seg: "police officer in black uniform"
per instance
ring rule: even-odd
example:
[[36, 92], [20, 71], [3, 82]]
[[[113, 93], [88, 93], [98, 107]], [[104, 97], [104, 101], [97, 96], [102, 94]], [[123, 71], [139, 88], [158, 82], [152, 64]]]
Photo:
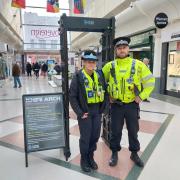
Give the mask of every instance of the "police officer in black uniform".
[[70, 103], [74, 111], [77, 115], [78, 122], [80, 133], [80, 138], [79, 143], [81, 158], [80, 164], [83, 171], [88, 172], [98, 169], [98, 166], [94, 159], [94, 152], [97, 148], [96, 145], [100, 136], [101, 124], [101, 116], [106, 106], [106, 100], [108, 96], [105, 91], [105, 83], [103, 75], [101, 71], [94, 70], [96, 69], [97, 56], [95, 52], [90, 50], [86, 50], [83, 54], [81, 59], [82, 59], [84, 64], [84, 68], [77, 72], [74, 76], [71, 83], [70, 88]]

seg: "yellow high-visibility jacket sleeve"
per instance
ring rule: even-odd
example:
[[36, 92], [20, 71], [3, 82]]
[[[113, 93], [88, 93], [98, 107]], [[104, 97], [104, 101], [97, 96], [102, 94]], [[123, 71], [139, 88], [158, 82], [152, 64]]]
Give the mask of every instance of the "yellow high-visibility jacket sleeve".
[[142, 100], [147, 99], [150, 95], [152, 92], [155, 86], [155, 79], [148, 67], [143, 63], [141, 62], [142, 64], [141, 65], [142, 69], [141, 74], [141, 79], [142, 87], [143, 87], [141, 92], [140, 95], [139, 95]]
[[106, 63], [102, 69], [102, 71], [104, 75], [106, 82], [110, 81], [109, 80], [110, 72], [111, 66], [111, 62], [108, 62], [107, 65]]

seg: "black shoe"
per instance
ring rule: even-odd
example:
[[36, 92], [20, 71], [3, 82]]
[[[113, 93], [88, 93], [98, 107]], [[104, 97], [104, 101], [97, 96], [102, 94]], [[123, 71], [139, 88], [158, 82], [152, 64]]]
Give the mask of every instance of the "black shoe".
[[89, 157], [88, 161], [90, 166], [93, 170], [97, 170], [98, 168], [98, 166], [93, 157], [93, 155], [89, 155]]
[[22, 86], [19, 86], [20, 89]]
[[140, 158], [137, 153], [133, 153], [135, 152], [131, 153], [130, 159], [138, 166], [140, 167], [144, 167], [144, 163]]
[[17, 86], [12, 87], [15, 88], [17, 88]]
[[88, 161], [86, 159], [82, 159], [81, 157], [81, 163], [80, 161], [81, 169], [85, 172], [91, 172], [91, 171]]
[[111, 158], [109, 162], [109, 166], [116, 166], [118, 161], [118, 152], [112, 152], [112, 154]]

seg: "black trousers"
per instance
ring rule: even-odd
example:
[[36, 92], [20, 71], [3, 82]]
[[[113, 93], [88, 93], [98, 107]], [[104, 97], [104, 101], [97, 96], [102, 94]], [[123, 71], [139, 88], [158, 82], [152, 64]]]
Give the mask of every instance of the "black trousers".
[[34, 72], [37, 79], [39, 76], [39, 70], [35, 70]]
[[124, 123], [124, 121], [126, 122], [126, 126], [128, 131], [129, 147], [129, 150], [132, 151], [136, 152], [140, 150], [140, 144], [138, 140], [139, 122], [139, 106], [137, 103], [133, 102], [132, 103], [124, 104], [121, 106], [113, 103], [111, 107], [111, 133], [110, 144], [110, 148], [113, 152], [120, 151], [121, 149], [120, 143], [122, 135], [122, 131]]
[[101, 126], [101, 114], [99, 114], [99, 104], [95, 104], [90, 106], [89, 107], [89, 114], [87, 119], [84, 119], [78, 118], [78, 122], [79, 126], [80, 134], [79, 144], [81, 156], [82, 157], [86, 158], [88, 155], [92, 155], [93, 157], [93, 154], [97, 147], [97, 145], [96, 145], [100, 136]]
[[31, 71], [27, 71], [27, 76], [31, 76]]

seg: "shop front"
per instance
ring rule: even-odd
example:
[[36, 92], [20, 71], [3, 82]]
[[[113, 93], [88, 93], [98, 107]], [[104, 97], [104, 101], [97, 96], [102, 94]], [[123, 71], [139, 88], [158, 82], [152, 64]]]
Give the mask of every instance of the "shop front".
[[180, 39], [179, 41], [175, 41], [169, 42], [168, 54], [167, 71], [167, 76], [166, 74], [167, 79], [166, 84], [166, 88], [165, 92], [166, 94], [178, 97], [180, 97]]
[[134, 34], [129, 36], [131, 38], [130, 49], [130, 54], [133, 58], [137, 59], [142, 60], [145, 58], [148, 58], [150, 61], [150, 69], [152, 72], [153, 68], [154, 50], [154, 43], [153, 34], [157, 33], [156, 32], [156, 29], [150, 29], [148, 30]]
[[162, 44], [162, 48], [161, 67], [161, 79], [160, 90], [162, 94], [164, 94], [176, 97], [180, 97], [180, 27], [180, 22], [178, 22], [172, 24], [164, 30], [163, 30], [161, 34]]

